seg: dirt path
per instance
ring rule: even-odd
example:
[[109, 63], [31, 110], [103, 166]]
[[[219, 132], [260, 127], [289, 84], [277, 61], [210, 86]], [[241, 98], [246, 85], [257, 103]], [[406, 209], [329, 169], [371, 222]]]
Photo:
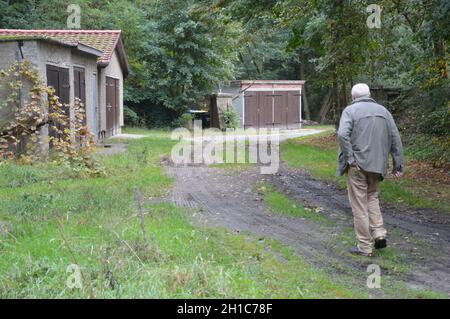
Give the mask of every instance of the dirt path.
[[[350, 207], [345, 192], [332, 184], [312, 179], [306, 172], [288, 169], [282, 165], [277, 175], [260, 175], [257, 166], [246, 169], [229, 169], [200, 166], [190, 167], [167, 167], [168, 173], [176, 179], [171, 200], [178, 205], [198, 209], [195, 220], [199, 223], [209, 226], [227, 227], [236, 232], [249, 232], [262, 238], [274, 238], [290, 246], [297, 252], [314, 264], [333, 273], [349, 275], [361, 284], [365, 285], [367, 264], [377, 263], [377, 258], [362, 261], [348, 256], [346, 251], [352, 243], [341, 243], [339, 237], [344, 228], [351, 227], [352, 223]], [[430, 211], [409, 210], [385, 206], [383, 208], [386, 226], [390, 232], [390, 244], [406, 254], [406, 263], [411, 265], [411, 270], [407, 274], [399, 273], [392, 269], [382, 270], [384, 274], [405, 282], [410, 286], [440, 291], [450, 293], [450, 225], [448, 216]], [[303, 218], [284, 216], [270, 212], [260, 195], [253, 191], [254, 185], [262, 181], [270, 182], [286, 195], [307, 207], [321, 207], [325, 216], [334, 222], [330, 225], [323, 225]], [[414, 241], [419, 238], [421, 245], [415, 245]]]

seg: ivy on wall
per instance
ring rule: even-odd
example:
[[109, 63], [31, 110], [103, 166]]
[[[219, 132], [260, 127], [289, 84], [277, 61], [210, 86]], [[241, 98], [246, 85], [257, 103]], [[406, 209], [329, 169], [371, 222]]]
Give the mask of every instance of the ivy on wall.
[[[101, 174], [102, 170], [94, 160], [91, 155], [93, 148], [93, 139], [85, 124], [85, 118], [84, 105], [79, 99], [75, 99], [74, 105], [62, 104], [54, 89], [45, 85], [41, 80], [37, 72], [31, 65], [28, 60], [14, 62], [7, 70], [0, 71], [0, 88], [5, 97], [0, 104], [0, 112], [3, 118], [0, 124], [0, 161], [14, 161], [24, 164], [32, 164], [44, 160], [48, 160], [61, 164], [68, 164], [74, 168], [80, 169], [89, 174]], [[44, 127], [48, 128], [49, 135], [43, 132]], [[72, 110], [73, 117], [66, 110]], [[27, 92], [25, 99], [22, 91]]]

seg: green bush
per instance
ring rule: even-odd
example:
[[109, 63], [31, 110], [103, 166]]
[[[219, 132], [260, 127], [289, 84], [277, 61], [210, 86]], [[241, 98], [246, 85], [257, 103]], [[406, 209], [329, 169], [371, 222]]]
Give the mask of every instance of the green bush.
[[439, 85], [425, 89], [418, 88], [407, 93], [409, 95], [406, 100], [406, 108], [408, 111], [408, 119], [404, 126], [404, 142], [408, 149], [410, 155], [415, 159], [428, 161], [437, 166], [444, 166], [450, 164], [450, 152], [449, 148], [450, 144], [450, 107], [449, 103], [450, 95], [450, 89], [445, 85]]
[[437, 136], [421, 134], [416, 134], [406, 139], [407, 151], [409, 155], [418, 160], [428, 161], [433, 163], [436, 167], [443, 167], [450, 164], [450, 137], [446, 136], [439, 137]]
[[126, 126], [133, 127], [143, 127], [144, 125], [144, 121], [139, 117], [137, 113], [128, 107], [126, 106], [124, 106], [124, 111], [123, 109], [124, 115], [124, 122]]
[[191, 122], [194, 118], [194, 116], [192, 114], [188, 113], [183, 113], [181, 116], [172, 122], [172, 126], [175, 127], [188, 127], [189, 129], [189, 122]]
[[235, 109], [231, 108], [223, 112], [224, 124], [225, 128], [229, 128], [234, 129], [238, 127], [239, 127], [239, 119], [237, 113], [233, 110]]
[[139, 103], [134, 103], [128, 102], [130, 107], [137, 113], [140, 118], [142, 122], [144, 127], [149, 128], [170, 128], [174, 126], [174, 122], [180, 117], [180, 113], [172, 109], [167, 108], [160, 104], [155, 103], [150, 100], [146, 100]]

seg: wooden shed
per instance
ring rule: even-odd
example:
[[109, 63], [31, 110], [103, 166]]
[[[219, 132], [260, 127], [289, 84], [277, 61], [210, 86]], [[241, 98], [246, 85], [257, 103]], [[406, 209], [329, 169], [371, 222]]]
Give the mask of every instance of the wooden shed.
[[222, 88], [222, 92], [233, 95], [232, 102], [233, 107], [240, 119], [241, 127], [246, 128], [267, 128], [296, 129], [301, 127], [301, 111], [302, 91], [305, 81], [285, 80], [240, 80], [236, 81], [232, 81], [230, 85]]

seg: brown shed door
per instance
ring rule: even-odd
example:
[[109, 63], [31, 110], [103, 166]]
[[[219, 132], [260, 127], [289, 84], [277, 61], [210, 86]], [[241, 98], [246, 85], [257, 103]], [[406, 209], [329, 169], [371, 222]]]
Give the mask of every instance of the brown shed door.
[[300, 102], [301, 96], [300, 91], [287, 91], [288, 100], [287, 119], [287, 128], [298, 128], [300, 124]]
[[273, 104], [274, 94], [271, 93], [273, 92], [257, 92], [259, 93], [260, 103], [259, 102], [260, 108], [260, 116], [259, 127], [271, 127], [273, 123]]
[[251, 127], [255, 128], [272, 126], [273, 120], [273, 96], [272, 92], [267, 91], [261, 92], [257, 91], [255, 92], [245, 92], [244, 97], [244, 115], [245, 121], [244, 125], [246, 128]]
[[274, 98], [274, 125], [278, 127], [282, 127], [286, 126], [287, 128], [288, 118], [288, 95], [284, 92], [276, 92], [278, 93]]
[[74, 68], [74, 90], [75, 98], [79, 98], [82, 102], [84, 105], [86, 102], [86, 91], [85, 74], [85, 70], [82, 68]]
[[120, 127], [120, 104], [119, 85], [119, 81], [117, 78], [115, 81], [115, 127], [118, 128]]
[[244, 95], [244, 124], [245, 128], [252, 127], [257, 128], [268, 127], [291, 128], [295, 128], [299, 127], [300, 121], [300, 91], [247, 91]]
[[70, 91], [69, 74], [69, 70], [64, 68], [54, 67], [56, 66], [47, 65], [47, 85], [53, 87], [55, 90], [55, 94], [60, 98], [60, 102], [64, 104], [69, 104], [70, 100]]
[[[63, 105], [66, 104], [68, 105], [70, 101], [70, 94], [69, 73], [68, 69], [56, 67], [51, 65], [46, 65], [47, 77], [47, 85], [55, 89], [55, 93], [59, 98], [60, 101]], [[66, 123], [64, 126], [57, 124], [50, 123], [49, 128], [49, 136], [58, 138], [62, 135], [57, 131], [62, 131], [66, 128], [70, 128], [70, 123]], [[70, 117], [70, 111], [68, 107], [63, 106], [63, 110], [68, 117]], [[50, 109], [49, 112], [53, 112], [55, 110]]]
[[109, 135], [113, 134], [115, 129], [117, 129], [120, 125], [120, 115], [119, 108], [120, 110], [119, 95], [119, 80], [114, 78], [106, 77], [106, 127]]
[[74, 97], [80, 99], [84, 106], [84, 112], [85, 110], [84, 119], [84, 126], [86, 123], [86, 110], [85, 106], [86, 102], [86, 91], [85, 74], [85, 70], [82, 68], [74, 68]]
[[258, 100], [258, 96], [257, 92], [245, 92], [244, 97], [244, 120], [245, 118], [244, 126], [245, 128], [252, 127], [256, 128], [259, 127], [259, 117]]

